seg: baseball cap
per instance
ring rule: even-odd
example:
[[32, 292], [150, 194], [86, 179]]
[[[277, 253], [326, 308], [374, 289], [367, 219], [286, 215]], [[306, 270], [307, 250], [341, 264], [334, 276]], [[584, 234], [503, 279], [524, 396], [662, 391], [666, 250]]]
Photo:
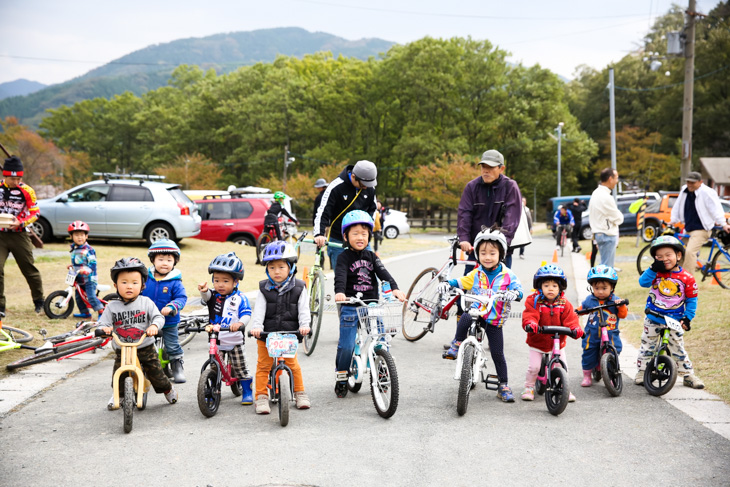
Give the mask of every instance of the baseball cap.
[[366, 160], [361, 160], [356, 163], [351, 173], [366, 187], [373, 188], [377, 185], [377, 168], [373, 162]]
[[322, 178], [320, 178], [316, 180], [313, 187], [316, 188], [320, 188], [328, 186], [328, 184], [326, 180]]
[[689, 172], [686, 178], [686, 181], [693, 182], [703, 181], [700, 173], [695, 171], [691, 171], [693, 172]]
[[479, 164], [486, 164], [492, 167], [496, 167], [504, 165], [504, 158], [502, 154], [496, 150], [486, 150], [483, 154]]

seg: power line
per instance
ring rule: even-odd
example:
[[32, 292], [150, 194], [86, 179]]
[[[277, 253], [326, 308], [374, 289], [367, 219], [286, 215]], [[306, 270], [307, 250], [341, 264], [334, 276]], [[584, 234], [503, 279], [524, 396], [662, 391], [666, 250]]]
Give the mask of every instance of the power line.
[[[684, 82], [680, 82], [671, 84], [648, 88], [629, 88], [625, 87], [615, 86], [615, 90], [619, 90], [633, 92], [644, 92], [668, 89], [684, 85]], [[708, 73], [695, 77], [695, 81], [706, 78], [725, 70], [726, 69], [730, 68], [730, 64], [728, 64]]]

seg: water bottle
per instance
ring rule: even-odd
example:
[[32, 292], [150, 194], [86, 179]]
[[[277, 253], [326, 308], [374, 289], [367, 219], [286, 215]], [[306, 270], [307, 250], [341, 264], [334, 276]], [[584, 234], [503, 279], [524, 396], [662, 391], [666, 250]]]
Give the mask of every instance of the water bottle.
[[381, 283], [382, 293], [382, 294], [384, 301], [388, 302], [392, 302], [393, 298], [391, 287], [389, 281], [384, 281]]

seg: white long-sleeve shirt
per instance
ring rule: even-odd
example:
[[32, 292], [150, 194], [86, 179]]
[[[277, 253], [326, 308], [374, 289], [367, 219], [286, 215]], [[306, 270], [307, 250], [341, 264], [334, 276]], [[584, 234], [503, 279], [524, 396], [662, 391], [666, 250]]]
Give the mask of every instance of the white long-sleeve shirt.
[[[727, 223], [723, 209], [718, 196], [716, 192], [704, 184], [701, 184], [699, 188], [694, 191], [695, 195], [695, 208], [702, 224], [703, 228], [707, 231], [711, 230], [714, 226], [722, 226]], [[670, 220], [670, 224], [685, 222], [685, 215], [684, 211], [687, 195], [686, 184], [681, 189], [677, 200], [672, 208]]]
[[593, 234], [601, 233], [610, 236], [619, 236], [619, 225], [623, 223], [624, 217], [622, 212], [618, 210], [616, 203], [609, 188], [604, 185], [600, 184], [592, 194], [588, 205], [590, 227]]

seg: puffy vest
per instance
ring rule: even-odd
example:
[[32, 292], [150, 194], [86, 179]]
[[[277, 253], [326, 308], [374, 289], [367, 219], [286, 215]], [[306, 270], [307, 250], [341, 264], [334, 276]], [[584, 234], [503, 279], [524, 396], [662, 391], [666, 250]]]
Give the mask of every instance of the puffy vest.
[[305, 287], [305, 283], [295, 278], [293, 284], [288, 283], [284, 291], [280, 293], [278, 289], [267, 289], [267, 285], [270, 284], [269, 280], [260, 281], [259, 288], [266, 300], [266, 316], [264, 320], [264, 331], [268, 332], [273, 331], [298, 331], [299, 327], [298, 316], [298, 301]]

